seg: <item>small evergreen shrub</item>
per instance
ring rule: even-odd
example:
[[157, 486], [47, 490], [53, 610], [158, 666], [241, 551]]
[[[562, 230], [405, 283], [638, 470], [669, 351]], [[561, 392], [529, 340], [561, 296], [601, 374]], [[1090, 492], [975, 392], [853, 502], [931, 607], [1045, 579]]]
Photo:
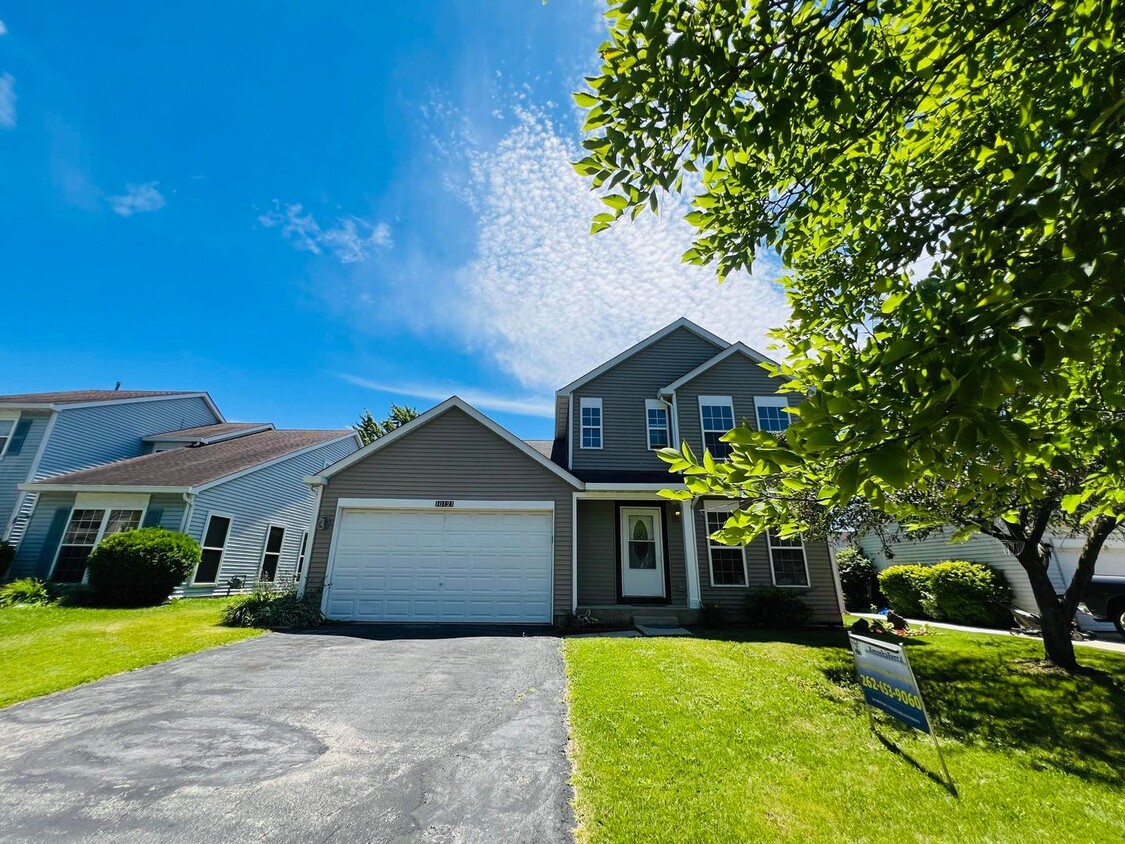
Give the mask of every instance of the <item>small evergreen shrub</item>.
[[886, 597], [889, 607], [901, 615], [915, 618], [928, 616], [923, 606], [923, 600], [929, 591], [930, 567], [919, 565], [895, 565], [884, 569], [878, 576], [879, 587]]
[[984, 564], [967, 561], [946, 561], [928, 568], [929, 580], [927, 592], [922, 601], [924, 611], [935, 619], [968, 625], [1005, 627], [1010, 624], [1011, 589], [1003, 573]]
[[305, 628], [318, 626], [323, 620], [317, 600], [311, 597], [299, 596], [295, 587], [282, 591], [275, 591], [267, 586], [258, 586], [250, 593], [236, 599], [225, 608], [222, 622], [225, 626], [268, 628]]
[[15, 556], [15, 547], [8, 542], [0, 540], [0, 581], [6, 577]]
[[724, 609], [721, 605], [714, 603], [704, 603], [701, 608], [701, 615], [700, 622], [702, 627], [706, 629], [720, 629], [724, 627], [726, 622], [726, 613]]
[[153, 527], [119, 533], [106, 537], [91, 553], [87, 561], [88, 581], [99, 603], [107, 606], [126, 607], [154, 606], [164, 602], [175, 587], [185, 581], [200, 561], [201, 551], [199, 544], [188, 535], [160, 528]]
[[876, 569], [874, 563], [858, 548], [850, 547], [838, 551], [835, 556], [846, 607], [850, 610], [866, 611], [872, 603], [876, 586]]
[[812, 616], [812, 608], [801, 596], [790, 591], [776, 587], [760, 587], [750, 592], [746, 599], [746, 608], [750, 624], [757, 627], [776, 628], [794, 628], [804, 626]]
[[38, 579], [29, 577], [17, 580], [0, 587], [0, 607], [14, 606], [18, 604], [31, 605], [42, 605], [51, 603], [53, 599], [46, 583]]

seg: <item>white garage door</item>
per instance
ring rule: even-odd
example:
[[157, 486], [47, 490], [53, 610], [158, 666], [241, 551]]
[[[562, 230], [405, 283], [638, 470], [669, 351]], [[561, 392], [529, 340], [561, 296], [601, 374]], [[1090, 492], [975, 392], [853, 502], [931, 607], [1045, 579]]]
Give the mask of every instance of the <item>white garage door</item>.
[[361, 621], [508, 622], [550, 622], [553, 557], [551, 511], [343, 509], [336, 527], [335, 547], [326, 586], [325, 613], [331, 619]]

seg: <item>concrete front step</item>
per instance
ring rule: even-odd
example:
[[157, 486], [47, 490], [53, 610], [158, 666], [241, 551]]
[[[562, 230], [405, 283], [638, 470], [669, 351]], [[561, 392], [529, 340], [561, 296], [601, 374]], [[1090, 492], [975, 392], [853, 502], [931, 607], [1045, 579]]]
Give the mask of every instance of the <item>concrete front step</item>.
[[634, 616], [632, 621], [635, 628], [646, 636], [690, 636], [691, 632], [680, 626], [679, 618], [675, 615], [648, 615], [644, 616]]

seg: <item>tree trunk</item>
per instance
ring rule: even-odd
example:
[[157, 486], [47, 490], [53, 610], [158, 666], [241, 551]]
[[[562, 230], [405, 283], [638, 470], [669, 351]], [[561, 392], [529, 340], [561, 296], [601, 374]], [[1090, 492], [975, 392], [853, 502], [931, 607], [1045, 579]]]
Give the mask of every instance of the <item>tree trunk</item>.
[[1027, 574], [1036, 602], [1041, 621], [1046, 660], [1071, 673], [1079, 670], [1070, 634], [1070, 623], [1073, 616], [1073, 608], [1067, 613], [1047, 574], [1049, 550], [1040, 543], [1027, 542], [1016, 557]]
[[1017, 558], [1026, 572], [1035, 597], [1041, 620], [1046, 660], [1072, 673], [1079, 670], [1071, 637], [1071, 623], [1079, 601], [1093, 575], [1098, 557], [1105, 541], [1119, 523], [1113, 518], [1101, 516], [1094, 519], [1090, 524], [1075, 572], [1064, 594], [1059, 597], [1048, 576], [1049, 550], [1042, 542], [1025, 542]]

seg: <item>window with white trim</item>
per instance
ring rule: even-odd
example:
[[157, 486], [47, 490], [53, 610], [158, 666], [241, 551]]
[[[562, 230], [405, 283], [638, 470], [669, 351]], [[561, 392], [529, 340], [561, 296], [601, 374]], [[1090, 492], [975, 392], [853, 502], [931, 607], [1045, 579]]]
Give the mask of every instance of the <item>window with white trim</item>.
[[87, 560], [94, 547], [106, 536], [140, 528], [145, 509], [75, 508], [72, 512], [60, 545], [50, 579], [56, 582], [79, 583], [84, 580]]
[[0, 458], [4, 455], [11, 439], [17, 422], [19, 418], [19, 412], [0, 411]]
[[771, 530], [767, 534], [773, 579], [776, 586], [783, 587], [809, 587], [809, 580], [806, 556], [803, 542], [800, 537], [782, 538]]
[[700, 396], [699, 401], [703, 443], [705, 450], [709, 450], [713, 458], [720, 460], [726, 459], [731, 451], [731, 445], [719, 439], [734, 428], [733, 402], [730, 396]]
[[209, 585], [216, 583], [221, 564], [222, 557], [232, 521], [230, 517], [216, 514], [209, 514], [207, 525], [204, 534], [201, 559], [193, 578], [193, 583]]
[[668, 405], [663, 401], [656, 399], [645, 399], [647, 439], [648, 449], [655, 450], [669, 447], [670, 443], [669, 416]]
[[306, 557], [309, 533], [306, 529], [302, 534], [294, 577], [294, 581], [299, 581], [303, 571]]
[[602, 398], [581, 398], [580, 403], [580, 447], [584, 449], [601, 449], [603, 441], [602, 434]]
[[791, 421], [791, 415], [784, 409], [789, 406], [787, 399], [782, 396], [755, 396], [754, 401], [758, 427], [761, 431], [778, 433], [787, 430]]
[[711, 585], [715, 587], [747, 585], [747, 572], [744, 546], [731, 546], [723, 544], [714, 539], [711, 535], [724, 529], [725, 524], [731, 513], [725, 510], [704, 510], [708, 537], [708, 554], [711, 577]]
[[272, 582], [276, 576], [284, 540], [285, 527], [271, 524], [267, 527], [266, 538], [260, 570], [259, 579]]

